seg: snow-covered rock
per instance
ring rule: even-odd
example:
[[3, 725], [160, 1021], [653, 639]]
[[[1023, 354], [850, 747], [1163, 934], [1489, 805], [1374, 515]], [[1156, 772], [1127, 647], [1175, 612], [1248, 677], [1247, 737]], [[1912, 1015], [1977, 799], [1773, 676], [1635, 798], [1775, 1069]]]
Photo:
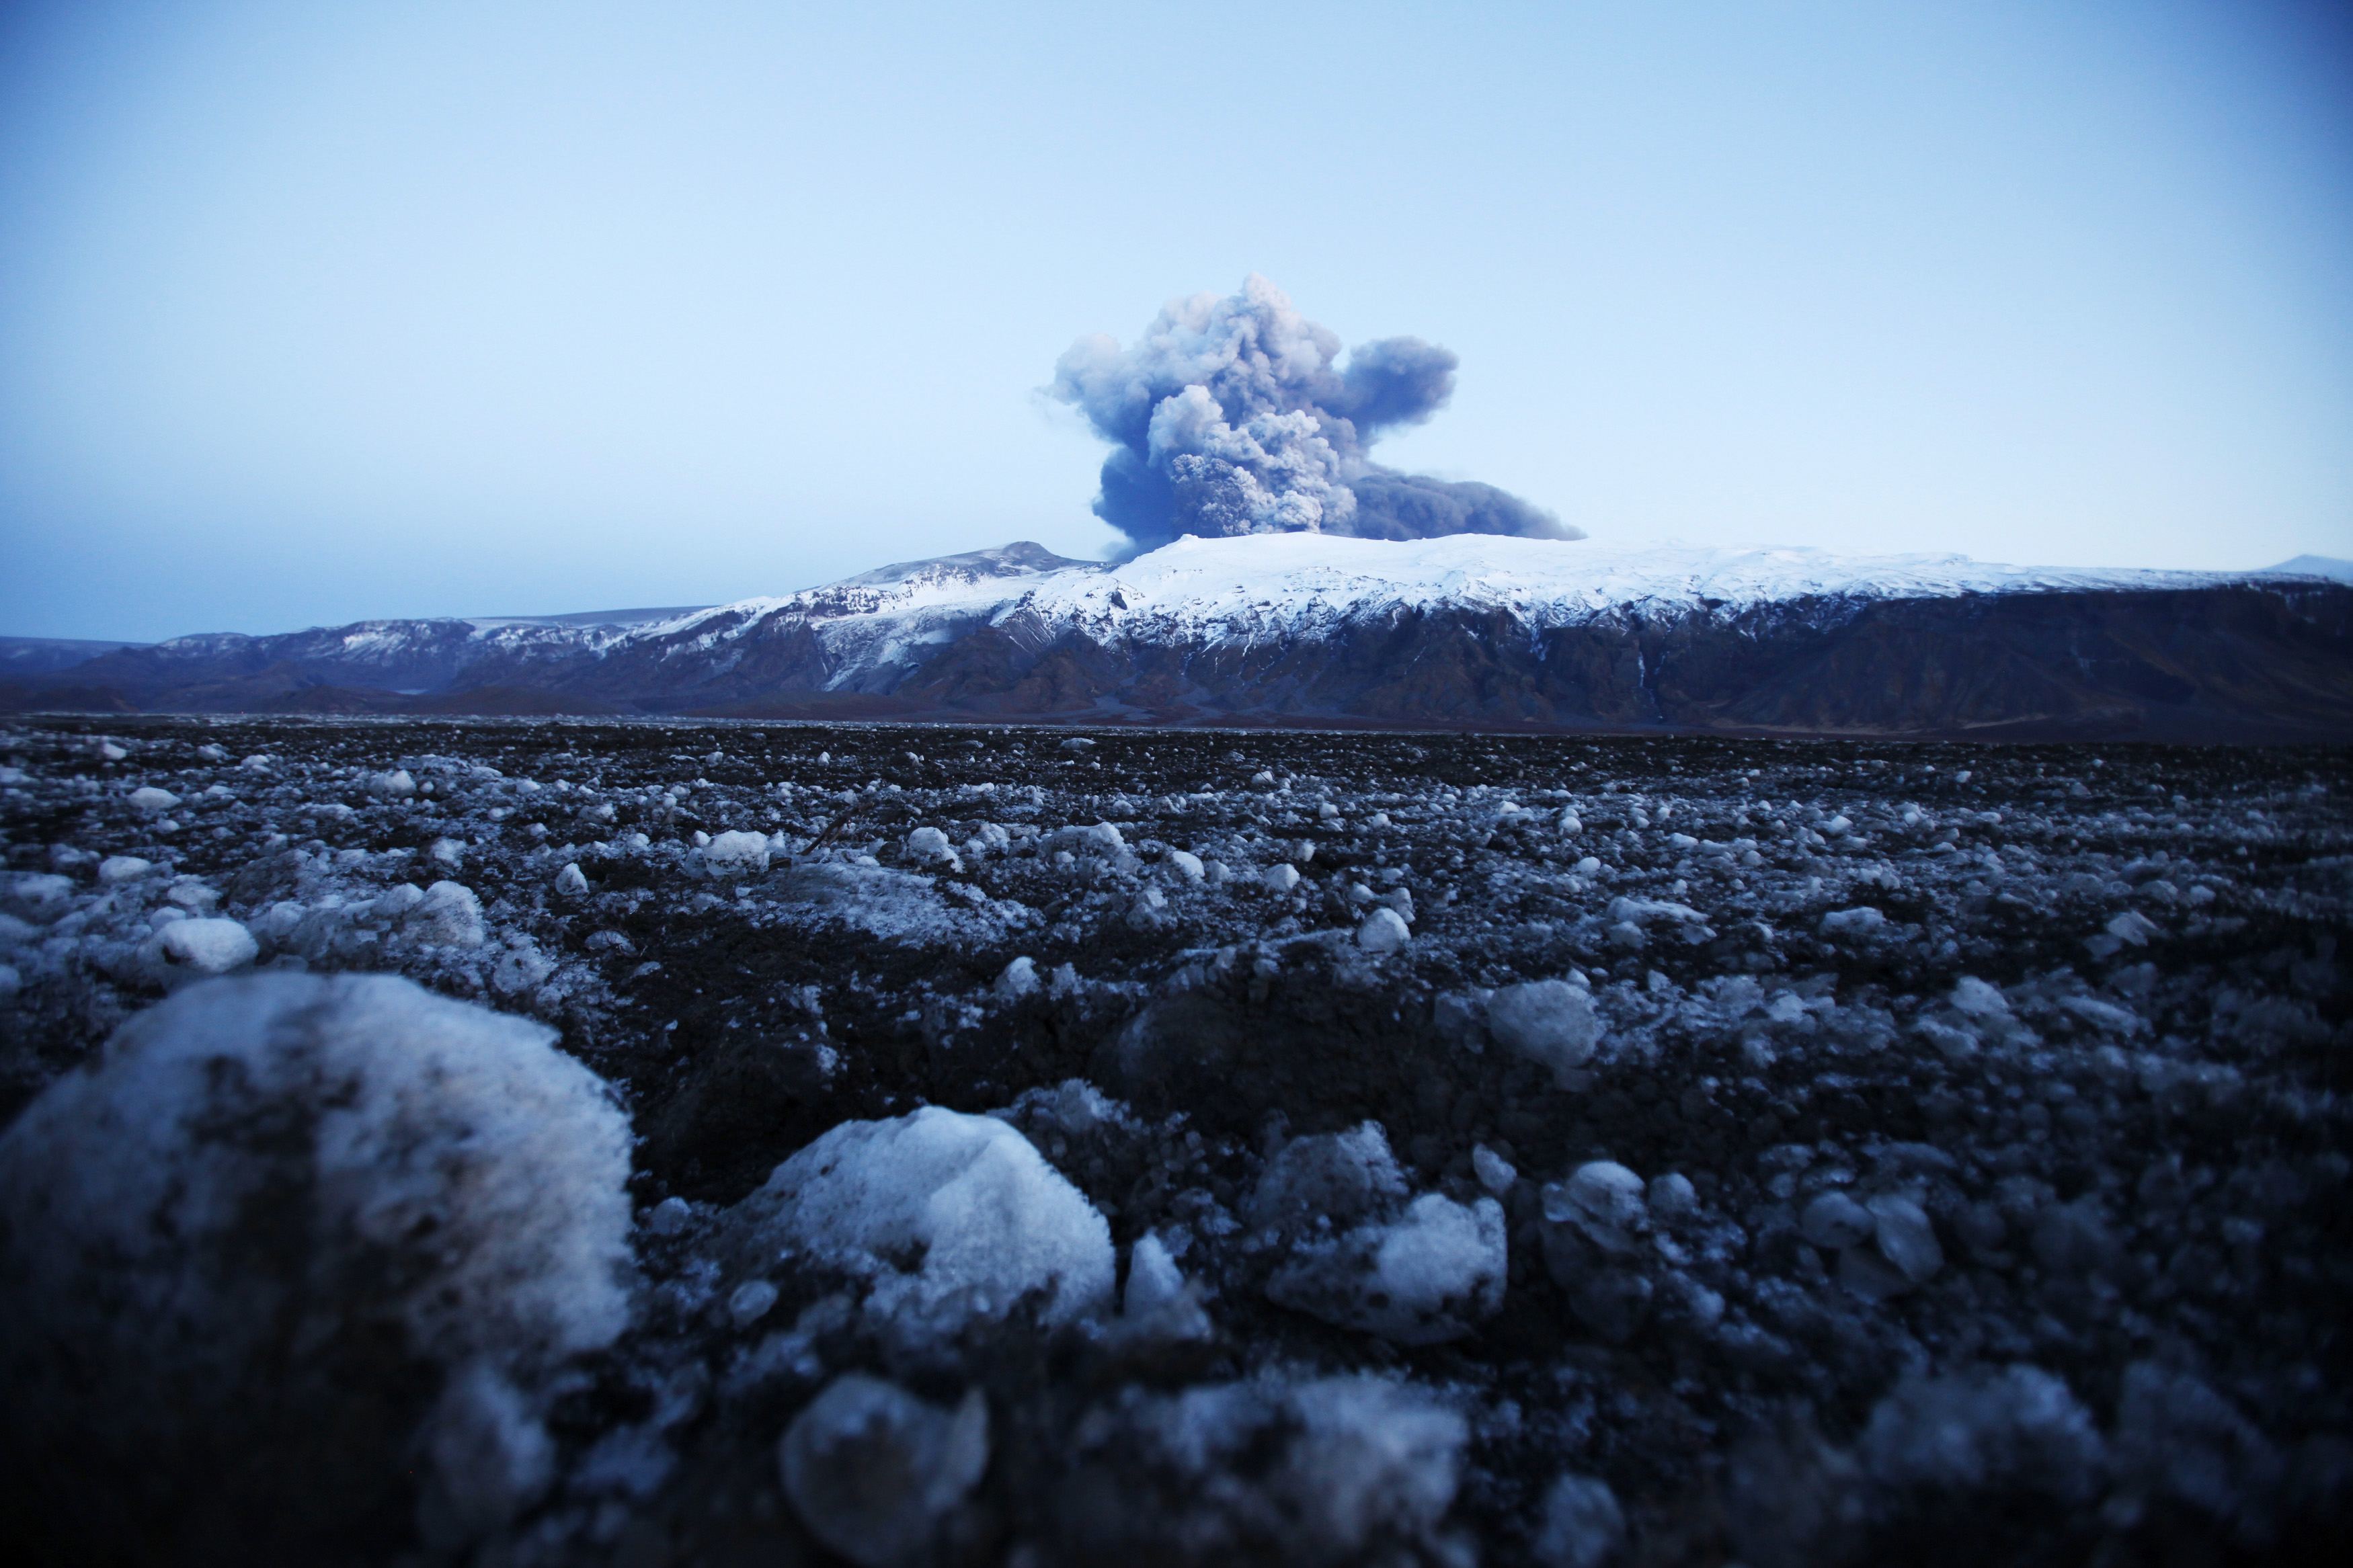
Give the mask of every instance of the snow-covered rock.
[[1269, 1299], [1342, 1327], [1360, 1330], [1400, 1344], [1430, 1344], [1461, 1337], [1501, 1307], [1505, 1283], [1507, 1258], [1503, 1208], [1493, 1197], [1482, 1197], [1467, 1206], [1436, 1193], [1416, 1197], [1397, 1219], [1363, 1224], [1327, 1240], [1303, 1241], [1270, 1279]]
[[778, 1166], [765, 1184], [740, 1205], [734, 1219], [741, 1268], [764, 1274], [783, 1249], [866, 1283], [868, 1314], [911, 1342], [954, 1335], [974, 1321], [1001, 1318], [1025, 1301], [1033, 1301], [1043, 1323], [1062, 1324], [1110, 1304], [1116, 1264], [1106, 1221], [1016, 1130], [1001, 1121], [932, 1106], [893, 1120], [841, 1123]]
[[1488, 1006], [1488, 1029], [1509, 1050], [1547, 1068], [1560, 1080], [1591, 1058], [1603, 1029], [1588, 991], [1558, 979], [1514, 984], [1496, 991]]
[[427, 1460], [420, 1521], [428, 1539], [460, 1540], [502, 1521], [547, 1476], [537, 1400], [565, 1356], [610, 1342], [627, 1321], [628, 1124], [596, 1075], [553, 1049], [554, 1030], [437, 996], [396, 977], [271, 974], [194, 984], [122, 1026], [93, 1065], [54, 1082], [0, 1137], [0, 1315], [8, 1321], [9, 1423], [58, 1442], [66, 1507], [104, 1493], [136, 1515], [141, 1489], [128, 1479], [161, 1468], [181, 1488], [210, 1486], [183, 1521], [269, 1520], [260, 1539], [307, 1540], [406, 1489], [415, 1436]]
[[168, 963], [188, 973], [206, 975], [222, 975], [251, 963], [259, 952], [258, 943], [245, 926], [237, 921], [224, 918], [196, 918], [179, 921], [164, 927], [158, 934], [159, 949]]
[[700, 852], [706, 863], [720, 875], [766, 870], [770, 861], [771, 846], [766, 835], [751, 831], [732, 830], [719, 833], [700, 848]]
[[1377, 907], [1370, 911], [1357, 930], [1356, 940], [1361, 949], [1371, 953], [1388, 953], [1401, 951], [1410, 942], [1411, 933], [1402, 916], [1391, 908]]

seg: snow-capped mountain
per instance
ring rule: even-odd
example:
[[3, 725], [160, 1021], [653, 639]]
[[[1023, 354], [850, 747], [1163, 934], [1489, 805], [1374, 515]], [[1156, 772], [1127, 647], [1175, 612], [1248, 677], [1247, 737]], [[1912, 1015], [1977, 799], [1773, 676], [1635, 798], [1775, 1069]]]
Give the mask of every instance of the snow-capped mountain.
[[2087, 733], [2240, 739], [2353, 734], [2353, 590], [2318, 576], [2018, 568], [1945, 555], [1840, 557], [1815, 550], [1650, 546], [1461, 535], [1408, 542], [1286, 534], [1179, 542], [1114, 566], [1067, 560], [1029, 543], [891, 566], [816, 588], [627, 624], [574, 624], [590, 617], [371, 622], [278, 637], [206, 636], [115, 652], [16, 686], [16, 705], [214, 710], [619, 713], [1724, 729], [1794, 732]]

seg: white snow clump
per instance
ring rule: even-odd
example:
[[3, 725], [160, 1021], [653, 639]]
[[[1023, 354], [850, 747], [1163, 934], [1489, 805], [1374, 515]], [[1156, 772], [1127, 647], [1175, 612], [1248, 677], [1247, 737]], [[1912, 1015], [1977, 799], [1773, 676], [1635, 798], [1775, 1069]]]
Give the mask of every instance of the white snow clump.
[[1002, 1318], [1025, 1299], [1036, 1297], [1043, 1322], [1062, 1324], [1109, 1303], [1116, 1264], [1107, 1222], [1075, 1187], [1051, 1168], [1020, 1132], [1002, 1121], [928, 1106], [902, 1118], [842, 1122], [786, 1161], [738, 1208], [742, 1248], [754, 1268], [764, 1272], [786, 1247], [869, 1283], [868, 1314], [912, 1343], [954, 1336], [973, 1322]]
[[245, 926], [234, 920], [224, 918], [192, 918], [167, 924], [158, 935], [159, 949], [168, 963], [180, 971], [207, 975], [224, 974], [251, 963], [259, 950], [257, 942]]

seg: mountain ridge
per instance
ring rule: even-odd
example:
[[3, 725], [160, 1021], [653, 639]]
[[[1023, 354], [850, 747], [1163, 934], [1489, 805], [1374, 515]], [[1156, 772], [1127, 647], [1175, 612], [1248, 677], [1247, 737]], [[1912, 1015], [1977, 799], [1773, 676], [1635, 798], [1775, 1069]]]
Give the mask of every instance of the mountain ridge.
[[210, 634], [109, 652], [65, 669], [0, 674], [0, 701], [12, 708], [88, 707], [116, 710], [559, 713], [1186, 723], [1375, 723], [1396, 727], [1715, 730], [1808, 734], [2093, 733], [2193, 740], [2339, 739], [2353, 736], [2353, 588], [2318, 575], [2018, 568], [1939, 554], [1850, 558], [1802, 548], [1645, 547], [1472, 535], [1400, 542], [1290, 534], [1179, 542], [1116, 564], [1071, 561], [1029, 542], [894, 564], [790, 595], [750, 598], [632, 624], [581, 624], [586, 617], [379, 620], [269, 637]]

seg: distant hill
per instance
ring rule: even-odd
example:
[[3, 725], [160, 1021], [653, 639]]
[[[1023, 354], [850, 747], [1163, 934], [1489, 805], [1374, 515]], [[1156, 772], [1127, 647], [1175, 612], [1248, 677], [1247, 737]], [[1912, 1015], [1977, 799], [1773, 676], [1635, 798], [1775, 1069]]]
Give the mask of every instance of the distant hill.
[[2270, 574], [2317, 576], [2342, 582], [2353, 583], [2353, 560], [2328, 557], [2306, 553], [2299, 555], [2267, 570]]

